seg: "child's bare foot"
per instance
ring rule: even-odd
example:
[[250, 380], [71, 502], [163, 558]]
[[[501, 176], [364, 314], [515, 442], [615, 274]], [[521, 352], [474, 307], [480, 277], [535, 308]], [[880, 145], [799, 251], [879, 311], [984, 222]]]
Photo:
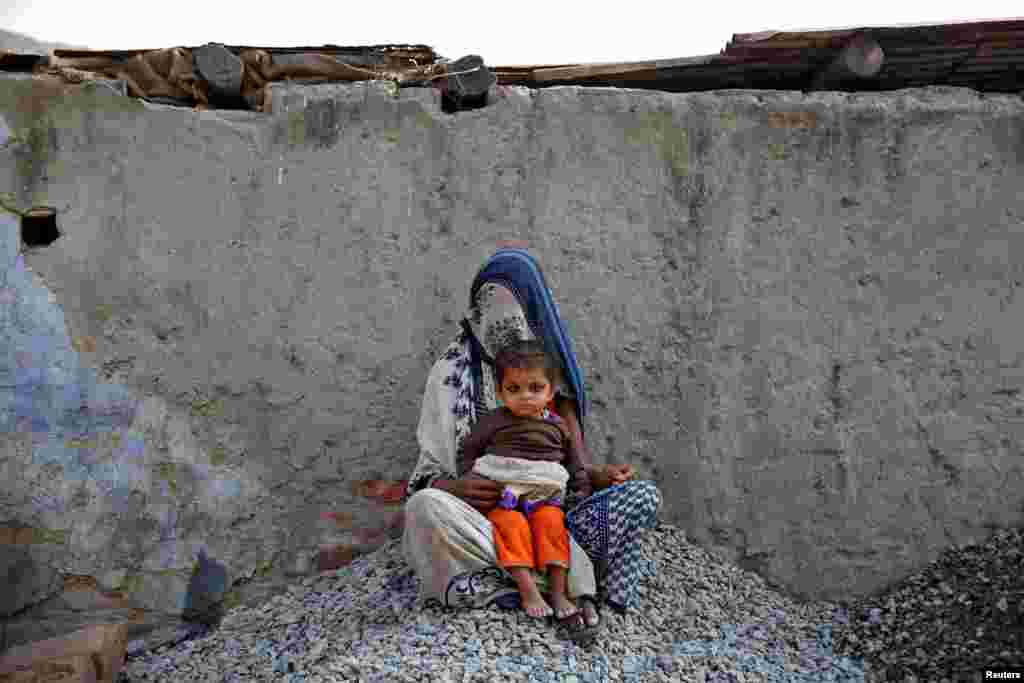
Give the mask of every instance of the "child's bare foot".
[[553, 614], [553, 610], [538, 592], [535, 596], [523, 597], [523, 605], [525, 610], [531, 617], [538, 618], [544, 618]]
[[544, 618], [552, 615], [553, 611], [541, 595], [527, 569], [522, 567], [513, 567], [508, 570], [517, 583], [523, 606], [528, 615], [535, 618]]
[[551, 600], [557, 619], [562, 619], [578, 612], [578, 608], [563, 594], [559, 593], [555, 593], [551, 595]]

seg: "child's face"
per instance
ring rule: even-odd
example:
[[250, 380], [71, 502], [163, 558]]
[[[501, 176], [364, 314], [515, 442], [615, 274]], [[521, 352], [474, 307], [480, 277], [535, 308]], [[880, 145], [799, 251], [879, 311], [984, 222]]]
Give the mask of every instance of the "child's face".
[[553, 396], [553, 387], [546, 377], [542, 369], [529, 369], [511, 368], [506, 370], [502, 385], [496, 389], [498, 396], [515, 416], [540, 418], [544, 408]]

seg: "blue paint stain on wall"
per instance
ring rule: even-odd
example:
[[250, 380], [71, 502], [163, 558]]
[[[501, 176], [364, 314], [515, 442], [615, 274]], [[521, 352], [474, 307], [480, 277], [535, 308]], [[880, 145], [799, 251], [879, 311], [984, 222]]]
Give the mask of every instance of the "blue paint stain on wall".
[[[18, 218], [4, 211], [0, 216], [0, 318], [0, 433], [31, 434], [32, 461], [37, 464], [57, 463], [62, 465], [65, 479], [80, 481], [91, 479], [107, 483], [111, 489], [127, 488], [128, 482], [119, 477], [118, 461], [141, 460], [142, 440], [123, 433], [132, 423], [139, 403], [125, 386], [99, 382], [91, 368], [82, 367], [68, 337], [62, 310], [49, 300], [49, 293], [35, 282], [18, 250], [20, 239]], [[113, 463], [96, 463], [97, 439], [117, 432], [120, 441]], [[43, 507], [58, 508], [59, 504], [49, 501]]]
[[[33, 279], [20, 252], [20, 218], [0, 208], [0, 434], [30, 434], [33, 464], [61, 464], [64, 480], [92, 481], [111, 503], [115, 514], [126, 511], [132, 482], [142, 480], [145, 470], [143, 437], [129, 430], [140, 404], [126, 386], [98, 381], [92, 368], [83, 367], [67, 333], [63, 310], [50, 300], [50, 293]], [[30, 499], [19, 483], [0, 481], [0, 498], [21, 502], [38, 513], [67, 513], [67, 502], [52, 493], [34, 493]], [[161, 521], [161, 551], [170, 566], [177, 563], [175, 547], [177, 513]], [[196, 477], [209, 481], [211, 495], [236, 496], [242, 492], [240, 481], [224, 478], [211, 478], [207, 468], [200, 467]], [[114, 446], [112, 461], [99, 463], [97, 453], [101, 441]], [[0, 147], [5, 146], [11, 131], [0, 115]]]
[[[91, 368], [82, 367], [68, 337], [63, 311], [50, 301], [49, 292], [34, 281], [20, 253], [20, 222], [18, 217], [0, 209], [0, 433], [31, 434], [32, 461], [37, 464], [56, 463], [63, 465], [64, 478], [78, 481], [95, 480], [116, 499], [126, 498], [131, 470], [117, 465], [133, 460], [142, 462], [143, 442], [138, 436], [121, 433], [132, 423], [138, 403], [126, 386], [99, 382]], [[113, 463], [97, 463], [96, 458], [97, 437], [114, 434], [120, 439]], [[38, 495], [31, 502], [38, 510], [63, 511], [66, 505], [55, 496]], [[5, 145], [10, 135], [10, 128], [0, 116], [0, 147]], [[2, 493], [15, 500], [24, 493], [12, 490]]]

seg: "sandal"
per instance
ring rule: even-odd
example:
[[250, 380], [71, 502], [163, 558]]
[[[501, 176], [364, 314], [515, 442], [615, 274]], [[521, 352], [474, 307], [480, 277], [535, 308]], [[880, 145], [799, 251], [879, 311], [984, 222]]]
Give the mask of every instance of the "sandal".
[[587, 627], [592, 628], [597, 628], [601, 623], [601, 613], [599, 601], [593, 597], [589, 596], [581, 596], [576, 602], [582, 602], [590, 605], [594, 613], [594, 618], [593, 622], [586, 619], [585, 609], [585, 605], [580, 607], [580, 612], [583, 613]]
[[584, 647], [591, 644], [596, 638], [598, 627], [588, 626], [584, 618], [582, 610], [577, 611], [565, 617], [558, 618], [557, 615], [553, 616], [557, 623], [560, 630], [563, 630], [570, 640], [579, 646]]

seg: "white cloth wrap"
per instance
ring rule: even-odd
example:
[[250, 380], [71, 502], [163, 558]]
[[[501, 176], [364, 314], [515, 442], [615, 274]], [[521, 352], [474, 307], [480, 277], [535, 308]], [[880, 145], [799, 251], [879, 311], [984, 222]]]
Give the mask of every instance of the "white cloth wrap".
[[472, 470], [474, 473], [507, 486], [521, 500], [537, 501], [546, 500], [564, 492], [569, 478], [567, 470], [559, 463], [543, 461], [537, 461], [486, 454], [477, 459]]

